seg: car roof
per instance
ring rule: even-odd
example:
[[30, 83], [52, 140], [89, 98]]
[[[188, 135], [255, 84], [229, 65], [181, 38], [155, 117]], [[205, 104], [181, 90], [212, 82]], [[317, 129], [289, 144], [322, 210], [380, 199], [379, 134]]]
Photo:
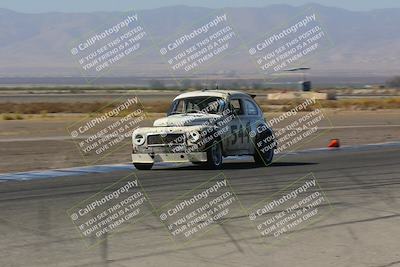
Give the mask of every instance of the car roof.
[[248, 94], [243, 92], [231, 90], [205, 90], [201, 91], [194, 91], [181, 94], [177, 96], [174, 100], [191, 97], [204, 96], [217, 97], [226, 98], [228, 95], [233, 96], [239, 96], [252, 97]]

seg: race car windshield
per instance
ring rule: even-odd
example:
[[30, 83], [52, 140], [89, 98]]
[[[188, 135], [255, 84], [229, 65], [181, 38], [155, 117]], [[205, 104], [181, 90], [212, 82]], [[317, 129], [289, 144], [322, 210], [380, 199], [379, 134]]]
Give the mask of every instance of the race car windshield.
[[222, 112], [225, 106], [225, 102], [222, 98], [216, 97], [189, 97], [191, 98], [186, 98], [175, 100], [172, 104], [171, 109], [168, 115], [179, 114], [195, 113], [214, 114], [218, 114]]

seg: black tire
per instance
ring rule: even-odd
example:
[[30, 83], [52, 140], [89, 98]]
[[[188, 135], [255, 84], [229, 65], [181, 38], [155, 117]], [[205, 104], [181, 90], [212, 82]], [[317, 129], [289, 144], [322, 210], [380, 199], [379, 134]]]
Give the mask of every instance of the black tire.
[[223, 157], [222, 154], [222, 147], [220, 142], [216, 141], [212, 142], [207, 150], [207, 160], [206, 167], [210, 169], [220, 169], [222, 166]]
[[[276, 142], [271, 131], [265, 131], [267, 132], [257, 135], [255, 139], [254, 150], [254, 154], [253, 156], [255, 161], [257, 165], [262, 166], [267, 166], [271, 164], [273, 160], [275, 147], [275, 142]], [[261, 141], [263, 142], [261, 146], [257, 148], [257, 144]], [[266, 137], [267, 139], [267, 144], [263, 141]], [[269, 149], [264, 149], [262, 148], [267, 148], [265, 147], [272, 147]]]
[[134, 163], [135, 168], [139, 170], [149, 170], [153, 167], [153, 163]]

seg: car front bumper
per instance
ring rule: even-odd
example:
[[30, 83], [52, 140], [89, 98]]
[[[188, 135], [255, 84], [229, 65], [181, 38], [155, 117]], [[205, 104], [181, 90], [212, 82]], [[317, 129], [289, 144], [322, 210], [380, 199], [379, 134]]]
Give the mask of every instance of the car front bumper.
[[205, 152], [193, 152], [188, 154], [186, 153], [141, 153], [137, 154], [137, 153], [132, 154], [132, 163], [146, 163], [169, 162], [174, 163], [191, 162], [206, 162], [207, 160], [207, 153]]

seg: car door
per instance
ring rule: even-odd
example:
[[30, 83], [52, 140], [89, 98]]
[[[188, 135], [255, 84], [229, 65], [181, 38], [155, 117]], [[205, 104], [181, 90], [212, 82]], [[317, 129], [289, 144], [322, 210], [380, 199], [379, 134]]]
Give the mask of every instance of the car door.
[[246, 124], [243, 124], [243, 121], [247, 121], [246, 117], [245, 104], [244, 100], [239, 97], [232, 97], [229, 102], [230, 107], [231, 111], [234, 115], [229, 123], [229, 133], [225, 141], [225, 150], [228, 155], [232, 155], [243, 154], [248, 148], [250, 141], [248, 136], [246, 133]]
[[[257, 129], [258, 125], [264, 123], [263, 115], [261, 110], [252, 98], [245, 98], [243, 99], [245, 110], [245, 114], [242, 119], [242, 124], [245, 125], [246, 132], [247, 138], [249, 141], [247, 144], [247, 148], [251, 154], [252, 152], [253, 154], [254, 138], [255, 134], [254, 133], [257, 133]], [[251, 137], [251, 131], [253, 132], [253, 137]]]

